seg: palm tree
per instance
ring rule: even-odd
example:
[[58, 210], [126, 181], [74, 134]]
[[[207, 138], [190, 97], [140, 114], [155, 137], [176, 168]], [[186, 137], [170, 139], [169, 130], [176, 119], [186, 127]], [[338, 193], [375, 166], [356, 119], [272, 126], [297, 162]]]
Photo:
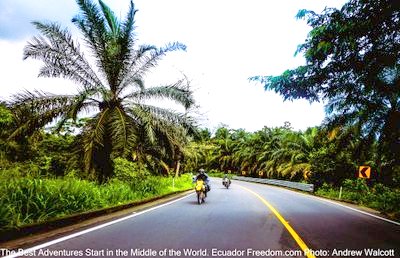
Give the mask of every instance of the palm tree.
[[170, 99], [188, 109], [194, 105], [192, 93], [184, 84], [184, 80], [168, 85], [146, 88], [144, 82], [145, 75], [167, 52], [186, 49], [184, 45], [178, 42], [168, 44], [161, 48], [150, 45], [136, 46], [134, 19], [136, 12], [132, 0], [125, 21], [119, 21], [110, 8], [102, 1], [97, 5], [88, 0], [76, 0], [81, 12], [71, 20], [84, 36], [84, 42], [94, 61], [94, 66], [86, 59], [78, 44], [67, 29], [63, 29], [56, 23], [32, 22], [42, 35], [33, 38], [24, 49], [24, 59], [31, 58], [41, 60], [44, 64], [39, 73], [40, 77], [62, 77], [72, 80], [79, 86], [77, 95], [56, 95], [36, 91], [17, 94], [10, 104], [15, 112], [28, 108], [34, 111], [33, 115], [12, 134], [11, 138], [25, 133], [32, 128], [40, 128], [58, 118], [60, 126], [69, 119], [75, 120], [82, 111], [96, 112], [82, 133], [83, 160], [85, 171], [103, 181], [110, 177], [113, 172], [112, 156], [116, 153], [127, 156], [135, 152], [137, 157], [144, 157], [150, 146], [161, 146], [164, 151], [174, 152], [177, 134], [182, 137], [181, 128], [189, 128], [192, 123], [189, 117], [177, 112], [147, 104], [149, 99]]
[[257, 161], [259, 164], [259, 169], [265, 171], [267, 177], [279, 178], [280, 174], [277, 172], [279, 165], [285, 160], [281, 160], [284, 139], [285, 139], [288, 133], [288, 130], [280, 127], [281, 128], [264, 128], [257, 133], [260, 135], [261, 142], [259, 144], [261, 147], [259, 152], [257, 156]]
[[216, 161], [218, 162], [218, 166], [216, 168], [222, 171], [225, 171], [231, 169], [232, 157], [234, 145], [235, 143], [232, 138], [232, 131], [229, 129], [225, 127], [221, 127], [216, 130], [215, 136], [213, 140], [216, 144], [218, 147], [215, 151], [215, 156], [217, 157]]
[[311, 169], [312, 166], [311, 161], [312, 152], [313, 154], [316, 150], [316, 137], [318, 133], [318, 129], [316, 127], [308, 128], [305, 132], [299, 133], [294, 133], [288, 134], [285, 140], [286, 141], [284, 151], [291, 159], [282, 164], [280, 173], [284, 176], [290, 175], [290, 179], [294, 178], [307, 180], [310, 176], [312, 172]]

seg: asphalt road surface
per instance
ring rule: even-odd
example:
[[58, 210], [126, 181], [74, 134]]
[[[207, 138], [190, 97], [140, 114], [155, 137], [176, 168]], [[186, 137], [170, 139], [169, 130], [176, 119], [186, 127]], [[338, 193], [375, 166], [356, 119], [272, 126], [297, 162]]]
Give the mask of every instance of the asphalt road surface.
[[400, 257], [400, 225], [370, 216], [316, 197], [276, 187], [252, 183], [233, 181], [229, 190], [223, 187], [220, 179], [212, 179], [212, 189], [204, 204], [198, 205], [196, 198], [193, 194], [175, 201], [141, 212], [135, 213], [117, 221], [58, 239], [33, 248], [29, 254], [38, 257]]

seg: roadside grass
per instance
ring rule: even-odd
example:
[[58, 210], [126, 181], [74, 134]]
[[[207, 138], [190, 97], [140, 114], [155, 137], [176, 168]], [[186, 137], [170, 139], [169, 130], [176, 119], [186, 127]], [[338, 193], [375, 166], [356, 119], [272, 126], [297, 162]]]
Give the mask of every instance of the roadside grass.
[[[208, 175], [212, 177], [214, 177], [223, 178], [226, 173], [224, 172], [213, 170], [209, 171], [211, 172], [207, 172]], [[230, 178], [235, 174], [230, 173], [228, 173], [228, 177]]]
[[336, 200], [339, 200], [371, 208], [379, 211], [382, 213], [387, 215], [393, 219], [400, 220], [400, 189], [393, 189], [378, 183], [370, 187], [366, 184], [365, 180], [360, 179], [354, 180], [348, 179], [343, 182], [341, 198], [339, 198], [340, 188], [334, 187], [327, 184], [322, 185], [315, 193], [316, 195]]
[[5, 180], [0, 179], [0, 232], [5, 230], [16, 229], [23, 226], [47, 221], [55, 218], [59, 218], [74, 214], [106, 208], [142, 200], [148, 198], [160, 196], [178, 191], [187, 190], [192, 188], [192, 183], [190, 175], [185, 174], [177, 178], [166, 177], [147, 175], [139, 180], [125, 181], [118, 179], [112, 180], [106, 184], [100, 185], [94, 182], [73, 178], [51, 179], [29, 178], [8, 178]]

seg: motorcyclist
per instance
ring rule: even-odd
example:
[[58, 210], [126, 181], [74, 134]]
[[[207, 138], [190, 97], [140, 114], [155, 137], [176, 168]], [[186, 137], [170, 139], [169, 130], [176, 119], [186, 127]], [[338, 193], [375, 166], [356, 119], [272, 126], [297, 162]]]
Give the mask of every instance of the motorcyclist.
[[205, 172], [205, 170], [201, 168], [200, 170], [199, 168], [199, 172], [195, 178], [195, 181], [199, 180], [203, 180], [205, 183], [206, 188], [206, 192], [210, 191], [211, 190], [209, 181], [210, 183], [209, 177]]
[[227, 173], [224, 173], [223, 179], [223, 183], [226, 179], [230, 185], [231, 183], [231, 182], [230, 178]]

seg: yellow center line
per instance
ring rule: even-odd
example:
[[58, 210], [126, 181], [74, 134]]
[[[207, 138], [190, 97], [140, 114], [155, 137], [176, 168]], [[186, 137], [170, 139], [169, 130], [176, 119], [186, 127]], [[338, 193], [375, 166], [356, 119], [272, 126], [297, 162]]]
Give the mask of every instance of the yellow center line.
[[285, 227], [294, 239], [304, 253], [308, 258], [315, 258], [315, 256], [308, 250], [310, 250], [303, 240], [301, 238], [296, 232], [275, 208], [269, 203], [261, 196], [257, 193], [251, 190], [246, 187], [239, 185], [238, 186], [251, 193], [261, 200], [274, 214], [278, 219]]

